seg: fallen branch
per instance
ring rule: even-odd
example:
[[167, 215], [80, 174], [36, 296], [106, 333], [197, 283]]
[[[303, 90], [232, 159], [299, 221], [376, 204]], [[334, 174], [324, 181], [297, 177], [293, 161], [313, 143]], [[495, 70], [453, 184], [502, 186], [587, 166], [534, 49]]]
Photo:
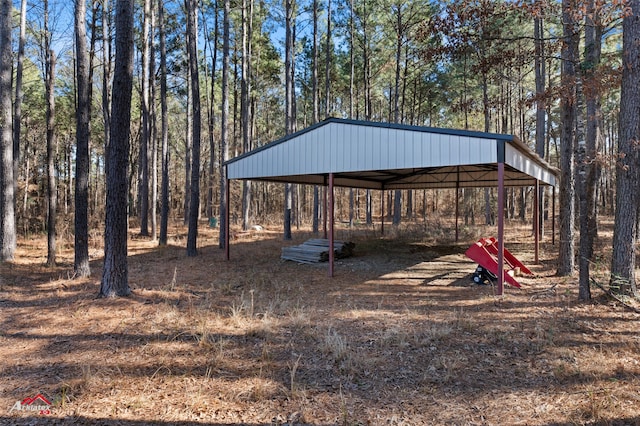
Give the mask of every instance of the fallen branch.
[[599, 288], [609, 297], [622, 304], [626, 308], [636, 313], [640, 313], [640, 309], [630, 305], [626, 302], [617, 294], [611, 291], [611, 289], [607, 289], [602, 285], [592, 278], [590, 278], [591, 283]]
[[546, 293], [551, 294], [555, 294], [555, 288], [557, 287], [557, 283], [554, 284], [548, 288], [540, 290], [533, 291], [531, 292], [532, 296], [531, 295], [530, 300], [532, 300], [537, 297]]

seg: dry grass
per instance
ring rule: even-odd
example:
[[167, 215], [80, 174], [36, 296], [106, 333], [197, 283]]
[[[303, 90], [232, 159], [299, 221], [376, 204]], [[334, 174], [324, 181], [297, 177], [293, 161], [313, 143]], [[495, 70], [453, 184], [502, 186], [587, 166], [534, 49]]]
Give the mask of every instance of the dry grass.
[[[340, 238], [356, 241], [356, 257], [338, 262], [333, 280], [326, 277], [326, 265], [300, 265], [280, 261], [281, 234], [267, 231], [243, 235], [231, 244], [232, 261], [225, 262], [212, 229], [201, 228], [199, 257], [187, 259], [184, 248], [175, 245], [159, 249], [152, 241], [133, 236], [130, 243], [130, 279], [134, 295], [123, 299], [96, 299], [101, 271], [100, 251], [92, 249], [93, 277], [85, 280], [74, 279], [70, 274], [73, 255], [67, 244], [58, 268], [46, 269], [46, 239], [38, 238], [21, 239], [16, 263], [0, 265], [0, 390], [0, 424], [92, 424], [115, 425], [171, 424], [301, 424], [328, 425], [525, 424], [529, 425], [640, 424], [640, 315], [608, 300], [595, 289], [593, 303], [577, 304], [577, 279], [554, 277], [555, 248], [545, 242], [541, 264], [533, 266], [536, 278], [522, 278], [523, 290], [507, 289], [505, 298], [495, 299], [491, 287], [473, 285], [469, 279], [474, 266], [462, 253], [477, 236], [495, 232], [490, 229], [467, 230], [465, 244], [446, 241], [451, 234], [440, 224], [426, 235], [422, 224], [393, 231], [397, 239], [376, 237], [371, 230], [341, 230]], [[55, 401], [50, 417], [10, 410], [15, 402], [42, 392]], [[528, 229], [511, 225], [507, 247], [531, 265], [533, 256]], [[606, 275], [607, 235], [603, 233], [601, 258], [595, 273]], [[300, 231], [293, 242], [298, 244], [310, 235]], [[173, 242], [178, 242], [186, 230], [177, 228]]]

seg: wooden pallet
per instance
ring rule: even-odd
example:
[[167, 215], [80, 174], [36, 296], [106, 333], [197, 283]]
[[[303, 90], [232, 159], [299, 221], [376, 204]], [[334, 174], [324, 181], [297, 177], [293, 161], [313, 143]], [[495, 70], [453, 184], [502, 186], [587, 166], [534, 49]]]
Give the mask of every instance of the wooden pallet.
[[[282, 247], [281, 259], [293, 261], [300, 263], [312, 263], [325, 262], [329, 260], [329, 241], [326, 239], [310, 239], [300, 245], [288, 247]], [[350, 242], [334, 241], [334, 253], [337, 258], [345, 258], [353, 255], [353, 251], [355, 244]]]

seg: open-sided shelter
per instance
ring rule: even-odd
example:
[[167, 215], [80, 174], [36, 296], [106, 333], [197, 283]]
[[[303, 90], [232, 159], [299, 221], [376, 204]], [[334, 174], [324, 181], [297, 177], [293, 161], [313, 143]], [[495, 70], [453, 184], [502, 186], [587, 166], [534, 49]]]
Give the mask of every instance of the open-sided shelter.
[[[229, 160], [225, 164], [228, 180], [255, 180], [328, 186], [329, 247], [333, 247], [333, 188], [337, 186], [383, 190], [437, 188], [498, 187], [498, 211], [504, 212], [504, 187], [509, 186], [534, 186], [537, 199], [540, 185], [557, 186], [557, 171], [538, 156], [515, 136], [478, 132], [330, 118], [317, 124]], [[504, 269], [504, 214], [498, 214], [499, 270]], [[227, 209], [226, 228], [227, 259], [229, 256], [229, 209]], [[329, 275], [333, 275], [333, 251], [329, 250]], [[498, 274], [498, 294], [502, 294], [504, 276]], [[538, 223], [538, 202], [534, 202], [534, 225]], [[536, 231], [536, 260], [538, 247], [538, 232]]]

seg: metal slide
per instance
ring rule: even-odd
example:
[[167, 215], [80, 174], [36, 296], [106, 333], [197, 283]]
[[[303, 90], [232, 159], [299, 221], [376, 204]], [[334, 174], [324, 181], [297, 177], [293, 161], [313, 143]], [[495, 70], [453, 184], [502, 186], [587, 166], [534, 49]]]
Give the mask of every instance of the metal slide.
[[[470, 246], [465, 253], [465, 255], [496, 276], [498, 275], [498, 241], [493, 237], [482, 238], [477, 242]], [[514, 277], [520, 273], [530, 275], [534, 274], [511, 253], [505, 247], [504, 252], [504, 257], [505, 269], [504, 280], [510, 285], [517, 288], [521, 288], [521, 286]]]

